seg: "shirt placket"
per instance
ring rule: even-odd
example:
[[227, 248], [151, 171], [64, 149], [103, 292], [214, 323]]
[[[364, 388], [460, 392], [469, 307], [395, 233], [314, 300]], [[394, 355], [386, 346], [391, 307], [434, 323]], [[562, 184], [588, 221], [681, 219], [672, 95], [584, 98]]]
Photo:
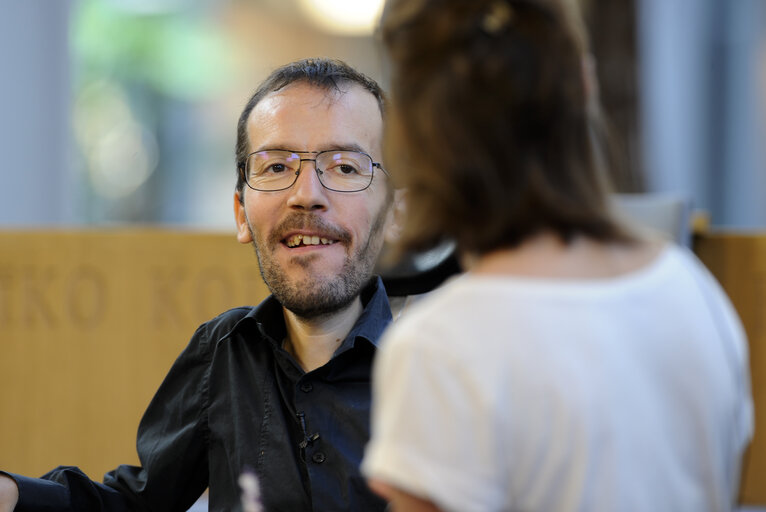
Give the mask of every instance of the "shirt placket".
[[296, 415], [301, 426], [302, 438], [299, 444], [310, 482], [311, 490], [311, 497], [315, 510], [325, 510], [327, 504], [323, 503], [326, 490], [319, 488], [327, 478], [326, 474], [332, 461], [328, 461], [328, 454], [324, 447], [325, 442], [323, 438], [322, 425], [318, 425], [318, 416], [315, 412], [315, 408], [321, 403], [320, 390], [320, 384], [312, 374], [305, 374], [297, 382], [295, 388], [295, 397]]

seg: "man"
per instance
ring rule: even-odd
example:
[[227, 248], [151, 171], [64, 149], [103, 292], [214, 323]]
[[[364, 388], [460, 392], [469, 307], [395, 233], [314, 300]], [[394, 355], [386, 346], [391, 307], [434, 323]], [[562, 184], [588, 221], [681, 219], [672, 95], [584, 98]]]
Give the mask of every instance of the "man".
[[254, 245], [263, 278], [273, 294], [256, 308], [244, 307], [231, 310], [201, 326], [169, 372], [140, 423], [137, 446], [142, 467], [122, 466], [107, 474], [103, 484], [93, 482], [75, 468], [58, 468], [41, 479], [0, 476], [0, 510], [28, 510], [143, 510], [184, 511], [209, 487], [210, 511], [238, 509], [239, 495], [237, 480], [244, 468], [252, 468], [259, 477], [265, 511], [301, 511], [382, 510], [385, 504], [370, 493], [357, 468], [369, 434], [370, 368], [378, 337], [392, 317], [382, 284], [371, 276], [387, 229], [393, 228], [393, 193], [381, 160], [383, 94], [376, 83], [340, 62], [321, 59], [299, 61], [276, 70], [258, 89], [245, 108], [238, 123], [237, 159], [239, 174], [234, 200], [238, 241]]

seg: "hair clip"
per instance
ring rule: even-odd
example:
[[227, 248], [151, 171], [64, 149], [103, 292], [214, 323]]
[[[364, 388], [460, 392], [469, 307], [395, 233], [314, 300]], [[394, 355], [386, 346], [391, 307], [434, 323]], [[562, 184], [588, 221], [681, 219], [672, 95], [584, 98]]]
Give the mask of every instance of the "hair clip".
[[495, 0], [490, 6], [487, 13], [484, 16], [482, 20], [482, 28], [487, 34], [494, 35], [501, 31], [510, 23], [514, 16], [514, 11], [506, 1], [500, 0]]

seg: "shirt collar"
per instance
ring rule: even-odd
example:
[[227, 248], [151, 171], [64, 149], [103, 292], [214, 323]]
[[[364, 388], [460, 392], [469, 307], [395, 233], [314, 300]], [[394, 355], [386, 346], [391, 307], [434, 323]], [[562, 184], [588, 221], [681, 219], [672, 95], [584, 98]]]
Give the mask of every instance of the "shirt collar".
[[[363, 339], [377, 347], [381, 336], [384, 330], [392, 320], [392, 316], [385, 288], [380, 277], [375, 277], [370, 282], [360, 293], [364, 309], [349, 333], [337, 351], [336, 355], [354, 346], [357, 339]], [[234, 326], [232, 333], [241, 329], [244, 324], [250, 324], [255, 323], [261, 334], [273, 344], [280, 345], [286, 334], [281, 305], [273, 295], [269, 296], [253, 309]]]
[[364, 308], [362, 313], [349, 333], [341, 347], [349, 342], [353, 345], [354, 341], [358, 338], [363, 338], [377, 347], [382, 334], [385, 329], [392, 320], [392, 316], [386, 291], [382, 281], [380, 277], [376, 277], [370, 283], [362, 292], [361, 296]]

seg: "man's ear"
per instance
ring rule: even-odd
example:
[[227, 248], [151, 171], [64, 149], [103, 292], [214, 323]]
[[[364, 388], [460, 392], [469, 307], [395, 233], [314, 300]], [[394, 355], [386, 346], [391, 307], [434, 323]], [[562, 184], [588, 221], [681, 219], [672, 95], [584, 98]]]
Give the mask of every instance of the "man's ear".
[[406, 198], [407, 194], [405, 189], [395, 189], [393, 201], [389, 214], [389, 219], [384, 234], [385, 241], [390, 244], [395, 243], [399, 238], [404, 225], [406, 212]]
[[246, 244], [253, 241], [247, 220], [247, 218], [243, 202], [240, 201], [240, 192], [234, 192], [234, 213], [237, 226], [237, 240], [241, 243]]

